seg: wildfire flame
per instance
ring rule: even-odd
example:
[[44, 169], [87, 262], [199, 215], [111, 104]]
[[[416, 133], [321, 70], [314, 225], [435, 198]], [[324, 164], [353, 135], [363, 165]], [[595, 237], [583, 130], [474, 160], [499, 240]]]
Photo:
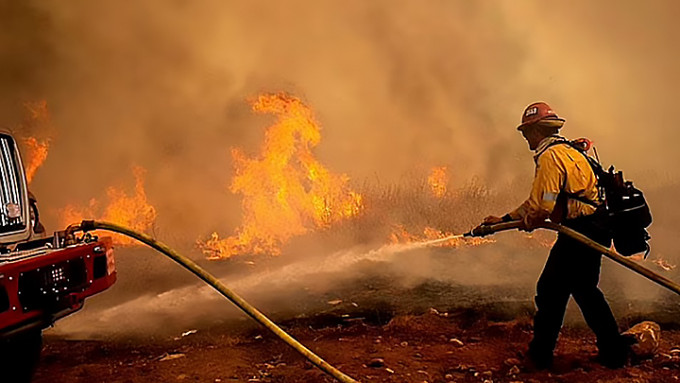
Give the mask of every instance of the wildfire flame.
[[43, 164], [47, 157], [50, 144], [50, 138], [39, 138], [33, 135], [39, 132], [43, 135], [48, 134], [51, 129], [51, 119], [46, 100], [30, 102], [24, 103], [25, 114], [22, 125], [22, 130], [27, 132], [32, 135], [21, 140], [24, 144], [26, 151], [26, 159], [25, 170], [27, 181], [30, 184], [35, 174], [39, 167]]
[[447, 168], [445, 165], [440, 167], [435, 167], [430, 170], [430, 173], [427, 179], [428, 185], [433, 195], [438, 198], [443, 198], [446, 193], [447, 189], [448, 179]]
[[[134, 194], [128, 195], [123, 189], [111, 186], [106, 191], [108, 203], [104, 206], [95, 198], [90, 200], [88, 206], [82, 207], [68, 205], [60, 211], [64, 228], [70, 224], [79, 222], [85, 219], [97, 219], [123, 225], [137, 231], [145, 231], [152, 227], [157, 215], [155, 208], [148, 202], [144, 186], [145, 169], [135, 166], [133, 172], [135, 179]], [[131, 245], [136, 244], [135, 240], [124, 236], [114, 235], [114, 241], [120, 245]]]
[[651, 261], [666, 271], [670, 271], [676, 268], [676, 265], [672, 264], [671, 264], [665, 260], [659, 257]]
[[321, 140], [320, 128], [310, 108], [299, 99], [286, 93], [260, 95], [251, 105], [255, 112], [277, 115], [277, 122], [266, 130], [265, 139], [258, 157], [249, 158], [241, 149], [232, 149], [235, 172], [230, 188], [231, 192], [241, 194], [243, 211], [242, 223], [234, 235], [223, 239], [216, 232], [206, 241], [198, 243], [204, 253], [213, 259], [227, 258], [239, 254], [262, 254], [279, 255], [281, 246], [291, 238], [321, 228], [327, 228], [333, 223], [355, 216], [362, 210], [362, 196], [349, 188], [347, 175], [332, 173], [315, 158], [312, 150]]
[[26, 178], [28, 183], [31, 183], [34, 176], [39, 167], [43, 164], [47, 157], [50, 143], [50, 139], [39, 140], [34, 137], [30, 137], [24, 140], [24, 142], [27, 148], [27, 155], [28, 161], [25, 167]]

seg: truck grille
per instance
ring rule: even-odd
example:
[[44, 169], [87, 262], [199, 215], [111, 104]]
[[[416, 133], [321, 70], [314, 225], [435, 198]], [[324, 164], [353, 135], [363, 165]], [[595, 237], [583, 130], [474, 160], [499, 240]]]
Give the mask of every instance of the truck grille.
[[30, 311], [36, 308], [52, 305], [60, 305], [59, 298], [67, 295], [72, 292], [80, 292], [87, 284], [87, 273], [85, 263], [82, 258], [56, 263], [48, 266], [22, 273], [19, 278], [20, 301], [24, 311]]
[[20, 164], [18, 162], [18, 156], [15, 149], [15, 143], [11, 137], [4, 135], [0, 135], [0, 233], [5, 233], [20, 230], [25, 228], [25, 221], [22, 194], [22, 177]]

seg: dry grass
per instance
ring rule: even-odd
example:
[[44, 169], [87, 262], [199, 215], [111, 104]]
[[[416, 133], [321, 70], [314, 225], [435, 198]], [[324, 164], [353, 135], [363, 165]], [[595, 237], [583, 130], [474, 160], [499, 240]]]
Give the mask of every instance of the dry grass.
[[448, 233], [462, 233], [479, 224], [484, 217], [490, 214], [503, 214], [508, 208], [508, 199], [505, 193], [517, 195], [509, 188], [505, 188], [502, 194], [486, 187], [475, 178], [456, 188], [449, 187], [443, 196], [437, 197], [431, 192], [425, 176], [406, 175], [399, 183], [383, 183], [378, 180], [366, 181], [354, 189], [363, 196], [364, 208], [359, 215], [317, 233], [324, 242], [342, 245], [383, 243], [389, 239], [391, 233], [402, 228], [407, 232], [417, 236], [422, 234], [425, 228], [431, 228]]

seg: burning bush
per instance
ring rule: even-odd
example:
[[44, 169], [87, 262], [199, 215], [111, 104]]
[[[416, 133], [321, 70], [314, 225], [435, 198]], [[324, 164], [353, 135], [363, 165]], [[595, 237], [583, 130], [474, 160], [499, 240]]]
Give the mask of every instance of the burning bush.
[[[157, 215], [155, 208], [148, 202], [144, 186], [145, 169], [137, 166], [133, 168], [135, 183], [134, 194], [130, 195], [121, 188], [112, 186], [107, 189], [107, 203], [103, 204], [97, 198], [92, 198], [87, 206], [69, 205], [59, 211], [63, 228], [73, 223], [77, 223], [84, 219], [97, 219], [123, 225], [137, 231], [145, 231], [152, 227]], [[120, 235], [114, 235], [114, 241], [120, 245], [132, 245], [136, 243], [134, 239]]]

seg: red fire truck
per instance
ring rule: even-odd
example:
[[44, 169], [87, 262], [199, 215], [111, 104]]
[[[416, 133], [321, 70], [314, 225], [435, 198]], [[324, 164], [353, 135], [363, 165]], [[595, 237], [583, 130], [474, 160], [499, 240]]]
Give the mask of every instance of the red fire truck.
[[36, 200], [28, 190], [24, 169], [16, 142], [10, 134], [0, 132], [0, 382], [28, 382], [38, 360], [42, 346], [42, 330], [50, 326], [57, 320], [82, 308], [86, 298], [109, 288], [117, 280], [111, 240], [107, 238], [100, 239], [86, 234], [81, 237], [67, 236], [65, 231], [59, 231], [48, 236], [40, 222]]

